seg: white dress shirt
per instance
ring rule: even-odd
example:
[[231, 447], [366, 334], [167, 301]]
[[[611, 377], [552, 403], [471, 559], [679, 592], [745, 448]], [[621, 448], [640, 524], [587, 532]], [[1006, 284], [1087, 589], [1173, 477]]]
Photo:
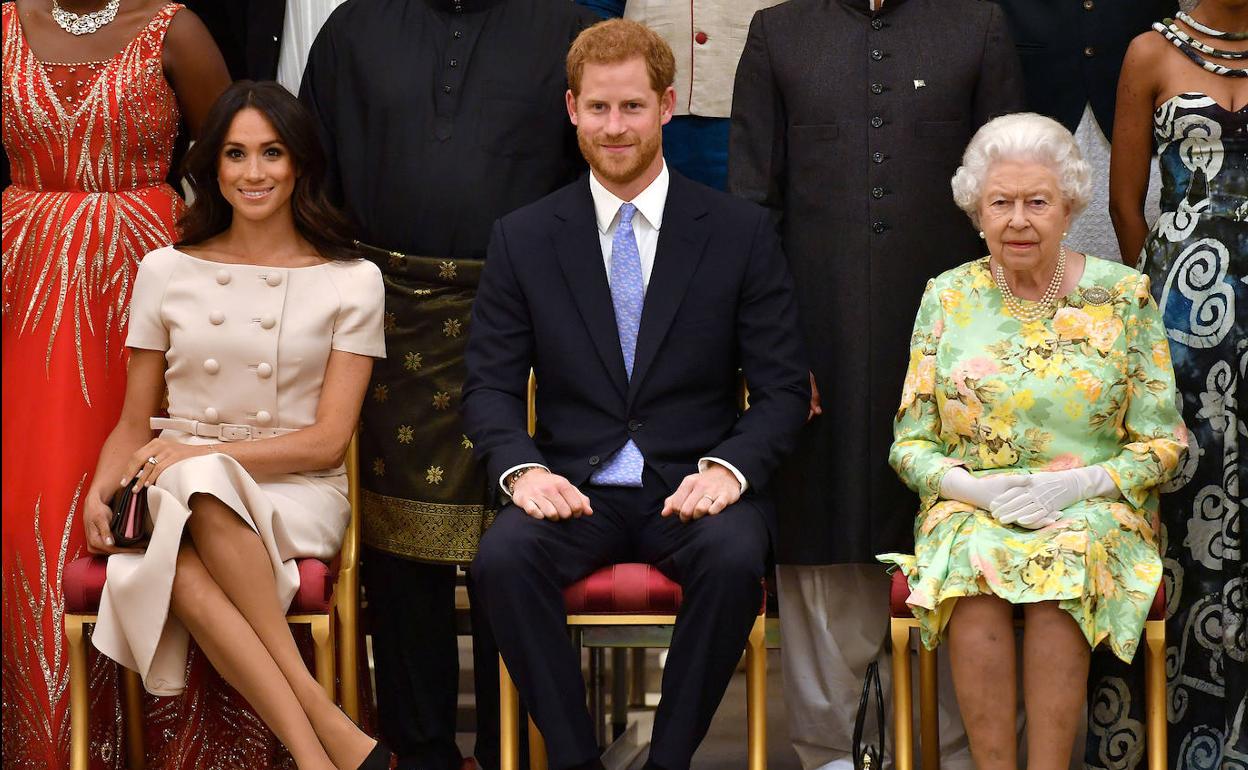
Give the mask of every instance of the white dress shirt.
[[[632, 225], [640, 257], [643, 286], [647, 291], [653, 269], [670, 179], [666, 162], [654, 181], [630, 201], [637, 209]], [[619, 224], [619, 209], [625, 202], [607, 189], [591, 170], [589, 181], [591, 196], [593, 200], [601, 250], [608, 282], [611, 274], [612, 243]], [[706, 457], [699, 459], [699, 471], [705, 470], [709, 462], [718, 463], [728, 469], [740, 483], [742, 494], [748, 489], [748, 482], [738, 469], [720, 458]], [[511, 473], [526, 467], [546, 467], [537, 463], [525, 463], [508, 468], [500, 477], [499, 484], [505, 497], [507, 492], [504, 482]]]

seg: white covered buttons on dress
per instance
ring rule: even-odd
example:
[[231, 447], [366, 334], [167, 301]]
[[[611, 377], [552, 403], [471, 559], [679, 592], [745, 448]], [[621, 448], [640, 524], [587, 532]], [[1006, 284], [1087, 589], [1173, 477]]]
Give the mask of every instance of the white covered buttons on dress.
[[219, 362], [214, 358], [208, 358], [203, 363], [203, 367], [206, 372], [211, 375], [217, 374], [220, 369]]
[[214, 325], [221, 325], [225, 319], [225, 314], [220, 310], [212, 310], [209, 315], [210, 323]]
[[221, 268], [216, 273], [216, 280], [218, 284], [223, 285], [230, 284], [231, 276], [228, 270]]
[[270, 315], [265, 315], [260, 320], [260, 324], [263, 329], [272, 329], [276, 324], [276, 320], [274, 316]]
[[272, 419], [271, 413], [265, 410], [261, 410], [256, 413], [255, 418], [256, 422], [261, 425], [268, 425]]
[[213, 423], [219, 421], [219, 413], [217, 409], [213, 407], [206, 407], [204, 413], [205, 421]]
[[280, 285], [282, 281], [282, 275], [279, 273], [269, 273], [265, 279], [266, 283], [271, 287], [276, 287]]
[[263, 379], [269, 378], [272, 374], [272, 366], [266, 362], [262, 362], [257, 365], [256, 371], [258, 376]]

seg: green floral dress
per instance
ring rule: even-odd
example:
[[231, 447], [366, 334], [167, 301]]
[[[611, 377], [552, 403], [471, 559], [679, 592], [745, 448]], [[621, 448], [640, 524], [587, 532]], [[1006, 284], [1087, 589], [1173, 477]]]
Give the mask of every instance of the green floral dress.
[[[1014, 604], [1054, 600], [1075, 618], [1092, 647], [1106, 640], [1117, 657], [1130, 661], [1162, 573], [1156, 538], [1157, 487], [1175, 474], [1186, 452], [1184, 427], [1175, 405], [1175, 385], [1164, 328], [1146, 277], [1119, 264], [1089, 257], [1077, 290], [1059, 299], [1054, 318], [1023, 324], [1007, 312], [984, 258], [957, 267], [928, 282], [912, 335], [909, 363], [889, 461], [904, 482], [922, 498], [915, 527], [916, 555], [884, 554], [880, 559], [900, 566], [912, 589], [908, 602], [920, 623], [923, 642], [930, 649], [938, 643], [957, 597], [992, 593]], [[1069, 506], [1057, 523], [1037, 531], [999, 523], [986, 511], [939, 497], [940, 480], [948, 469], [962, 464], [974, 475], [1067, 469], [1100, 464], [1122, 490], [1121, 499], [1092, 498]]]

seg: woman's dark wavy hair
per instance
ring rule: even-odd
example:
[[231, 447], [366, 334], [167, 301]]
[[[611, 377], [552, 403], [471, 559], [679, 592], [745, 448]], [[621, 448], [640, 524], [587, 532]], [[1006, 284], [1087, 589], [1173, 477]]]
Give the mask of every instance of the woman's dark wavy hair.
[[290, 92], [276, 82], [243, 80], [234, 83], [217, 100], [207, 115], [200, 137], [186, 154], [182, 167], [194, 194], [194, 201], [179, 222], [179, 247], [199, 244], [229, 228], [234, 211], [221, 193], [217, 176], [221, 150], [235, 116], [243, 109], [254, 108], [266, 117], [289, 152], [297, 174], [291, 201], [294, 224], [300, 235], [313, 245], [322, 257], [335, 260], [355, 259], [362, 256], [355, 250], [350, 220], [329, 198], [326, 182], [326, 157], [310, 113]]

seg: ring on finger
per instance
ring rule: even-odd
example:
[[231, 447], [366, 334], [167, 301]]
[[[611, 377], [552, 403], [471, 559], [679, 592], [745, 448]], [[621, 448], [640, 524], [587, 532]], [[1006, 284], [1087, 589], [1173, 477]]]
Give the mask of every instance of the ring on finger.
[[716, 498], [712, 497], [709, 495], [703, 495], [701, 499], [705, 499], [710, 500], [713, 504], [716, 500]]
[[158, 464], [158, 459], [154, 456], [149, 456], [146, 461], [146, 463], [154, 465]]

